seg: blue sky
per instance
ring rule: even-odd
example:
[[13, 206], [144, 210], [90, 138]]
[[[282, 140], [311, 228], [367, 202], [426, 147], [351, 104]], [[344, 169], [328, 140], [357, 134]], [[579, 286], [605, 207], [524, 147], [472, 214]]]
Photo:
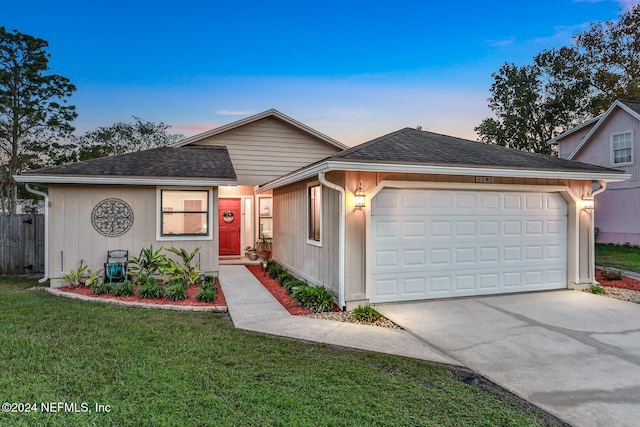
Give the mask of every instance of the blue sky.
[[567, 45], [572, 34], [587, 28], [589, 22], [616, 19], [622, 10], [640, 0], [450, 1], [446, 2], [398, 0], [391, 1], [231, 1], [137, 2], [133, 0], [92, 1], [38, 0], [4, 4], [0, 24], [49, 41], [52, 72], [68, 77], [79, 88], [71, 99], [80, 115], [75, 123], [78, 133], [138, 116], [146, 120], [169, 123], [174, 132], [192, 135], [272, 107], [350, 146], [407, 126], [421, 125], [422, 129], [476, 140], [474, 127], [491, 114], [486, 105], [493, 74], [506, 62], [524, 65], [542, 49]]

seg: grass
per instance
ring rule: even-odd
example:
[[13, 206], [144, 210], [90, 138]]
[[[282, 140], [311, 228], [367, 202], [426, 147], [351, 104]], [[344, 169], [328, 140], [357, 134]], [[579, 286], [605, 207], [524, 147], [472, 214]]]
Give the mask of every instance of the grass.
[[153, 425], [218, 426], [312, 426], [411, 425], [528, 426], [549, 424], [544, 414], [534, 409], [528, 409], [458, 381], [446, 367], [417, 360], [294, 341], [245, 332], [232, 327], [227, 317], [208, 313], [187, 313], [136, 309], [57, 298], [39, 291], [26, 291], [36, 282], [0, 277], [0, 388], [4, 402], [67, 402], [86, 403], [93, 410], [96, 403], [111, 406], [110, 413], [70, 413], [0, 413], [0, 425], [103, 426]]
[[596, 244], [595, 251], [595, 260], [597, 265], [612, 267], [638, 272], [640, 273], [640, 247], [627, 245], [601, 244]]

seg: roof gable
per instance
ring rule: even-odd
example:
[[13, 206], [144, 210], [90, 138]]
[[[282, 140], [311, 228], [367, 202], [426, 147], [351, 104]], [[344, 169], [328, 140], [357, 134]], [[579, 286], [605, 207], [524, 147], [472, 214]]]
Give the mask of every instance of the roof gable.
[[348, 148], [348, 146], [288, 116], [274, 109], [268, 110], [242, 119], [181, 140], [174, 144], [174, 146], [185, 146], [205, 139], [246, 125], [263, 119], [268, 117], [272, 117], [282, 121], [313, 137], [342, 150]]
[[567, 159], [573, 159], [590, 140], [591, 138], [614, 113], [618, 109], [625, 111], [637, 120], [640, 121], [640, 103], [638, 102], [626, 100], [616, 100], [607, 110], [607, 111], [600, 116], [595, 124], [583, 139], [569, 155]]

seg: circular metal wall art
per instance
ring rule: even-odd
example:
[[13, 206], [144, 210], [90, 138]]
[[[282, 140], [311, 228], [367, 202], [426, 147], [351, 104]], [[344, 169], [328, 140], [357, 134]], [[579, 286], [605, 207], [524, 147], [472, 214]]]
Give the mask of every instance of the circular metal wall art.
[[110, 198], [100, 201], [94, 208], [91, 215], [91, 221], [94, 229], [104, 236], [111, 237], [116, 237], [125, 234], [132, 226], [134, 218], [133, 210], [127, 203], [120, 199], [114, 198]]

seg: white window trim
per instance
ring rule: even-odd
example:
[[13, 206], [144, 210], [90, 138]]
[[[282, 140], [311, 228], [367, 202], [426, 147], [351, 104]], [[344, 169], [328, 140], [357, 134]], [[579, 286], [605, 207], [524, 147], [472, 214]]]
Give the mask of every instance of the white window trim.
[[[156, 204], [155, 208], [156, 226], [156, 241], [202, 241], [213, 240], [214, 232], [213, 228], [214, 222], [214, 215], [216, 215], [216, 219], [218, 213], [213, 211], [214, 205], [213, 200], [214, 192], [212, 187], [156, 187]], [[207, 227], [208, 235], [204, 236], [182, 236], [178, 235], [168, 236], [164, 236], [161, 234], [162, 230], [162, 199], [161, 194], [162, 190], [178, 191], [187, 190], [208, 191], [208, 218]]]
[[[307, 183], [305, 195], [306, 226], [305, 232], [307, 241], [307, 244], [315, 246], [322, 247], [323, 231], [323, 204], [324, 202], [323, 187], [318, 181], [315, 181]], [[319, 220], [320, 224], [320, 240], [314, 240], [309, 238], [310, 224], [310, 207], [309, 188], [319, 186], [321, 199], [320, 200], [320, 216]]]
[[[635, 144], [633, 128], [632, 130], [621, 132], [614, 133], [610, 135], [610, 164], [613, 168], [626, 166], [633, 165], [635, 158], [634, 148]], [[630, 134], [631, 140], [631, 161], [623, 163], [614, 163], [614, 153], [613, 142], [614, 136], [623, 135], [626, 134]]]

